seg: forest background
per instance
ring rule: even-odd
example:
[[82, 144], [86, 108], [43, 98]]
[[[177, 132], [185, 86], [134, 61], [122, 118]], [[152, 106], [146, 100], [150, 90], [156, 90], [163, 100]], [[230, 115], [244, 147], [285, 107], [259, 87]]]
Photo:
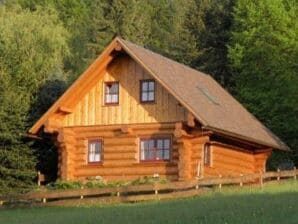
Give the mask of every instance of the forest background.
[[27, 130], [49, 107], [101, 52], [104, 48], [116, 35], [211, 75], [239, 100], [242, 104], [270, 129], [275, 133], [293, 150], [289, 153], [274, 152], [268, 164], [269, 169], [275, 169], [282, 162], [293, 162], [298, 166], [298, 19], [298, 0], [293, 0], [0, 0], [0, 193], [25, 189], [33, 185], [37, 169], [54, 178], [57, 170], [57, 156], [56, 149], [49, 140], [41, 141], [32, 141], [26, 137]]

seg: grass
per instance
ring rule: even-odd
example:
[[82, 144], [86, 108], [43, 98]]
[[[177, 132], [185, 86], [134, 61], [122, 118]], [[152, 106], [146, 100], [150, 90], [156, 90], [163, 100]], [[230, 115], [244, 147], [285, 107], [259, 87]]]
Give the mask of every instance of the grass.
[[184, 223], [182, 224], [191, 223], [239, 223], [243, 224], [248, 223], [298, 223], [298, 181], [288, 181], [281, 184], [267, 184], [263, 189], [247, 187], [240, 188], [234, 187], [223, 188], [222, 192], [214, 191], [203, 196], [187, 199], [153, 202], [130, 204], [117, 204], [101, 205], [89, 207], [55, 207], [10, 209], [0, 209], [0, 223], [7, 224], [21, 223], [24, 224], [36, 224], [51, 223], [55, 224], [64, 223], [80, 224], [103, 223], [127, 223], [131, 224], [136, 223]]

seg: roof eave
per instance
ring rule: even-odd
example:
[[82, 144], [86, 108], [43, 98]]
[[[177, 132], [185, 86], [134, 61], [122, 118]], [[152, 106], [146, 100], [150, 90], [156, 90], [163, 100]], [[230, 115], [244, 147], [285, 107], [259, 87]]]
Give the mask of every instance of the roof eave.
[[235, 133], [234, 133], [224, 130], [214, 127], [207, 125], [208, 126], [203, 126], [204, 129], [210, 130], [216, 132], [214, 133], [222, 134], [243, 140], [261, 145], [275, 149], [281, 150], [284, 151], [291, 152], [290, 148], [284, 143], [283, 142], [279, 144], [273, 144], [265, 142], [261, 140], [252, 138]]

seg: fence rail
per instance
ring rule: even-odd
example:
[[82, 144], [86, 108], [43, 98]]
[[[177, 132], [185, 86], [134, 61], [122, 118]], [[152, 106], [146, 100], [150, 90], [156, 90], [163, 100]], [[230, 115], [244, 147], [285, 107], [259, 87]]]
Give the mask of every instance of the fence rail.
[[256, 184], [262, 187], [264, 182], [268, 182], [268, 181], [292, 178], [296, 180], [298, 175], [298, 171], [295, 167], [293, 170], [261, 173], [250, 174], [235, 176], [224, 176], [204, 178], [202, 179], [198, 178], [194, 180], [186, 182], [155, 183], [150, 185], [126, 186], [118, 187], [96, 188], [75, 189], [63, 190], [52, 190], [32, 192], [16, 196], [13, 198], [0, 198], [0, 205], [8, 205], [13, 201], [14, 203], [19, 202], [27, 202], [31, 204], [44, 205], [73, 205], [89, 203], [108, 202], [132, 202], [150, 200], [155, 200], [188, 197], [200, 194], [207, 189], [205, 187], [218, 186], [220, 190], [223, 185], [237, 185], [242, 186], [245, 184]]

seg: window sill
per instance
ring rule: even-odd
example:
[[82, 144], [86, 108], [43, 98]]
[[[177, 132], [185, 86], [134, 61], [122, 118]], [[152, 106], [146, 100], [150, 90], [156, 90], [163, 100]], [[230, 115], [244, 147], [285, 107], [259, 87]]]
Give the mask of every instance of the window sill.
[[175, 164], [171, 161], [169, 160], [167, 161], [140, 161], [133, 164], [136, 166], [144, 166], [148, 165], [146, 166], [159, 165], [173, 165]]
[[88, 166], [103, 166], [103, 162], [89, 162], [85, 165]]
[[155, 101], [140, 101], [140, 104], [143, 105], [153, 105], [158, 103]]
[[106, 104], [102, 105], [102, 107], [106, 107], [119, 106], [119, 103], [109, 103], [111, 104]]

